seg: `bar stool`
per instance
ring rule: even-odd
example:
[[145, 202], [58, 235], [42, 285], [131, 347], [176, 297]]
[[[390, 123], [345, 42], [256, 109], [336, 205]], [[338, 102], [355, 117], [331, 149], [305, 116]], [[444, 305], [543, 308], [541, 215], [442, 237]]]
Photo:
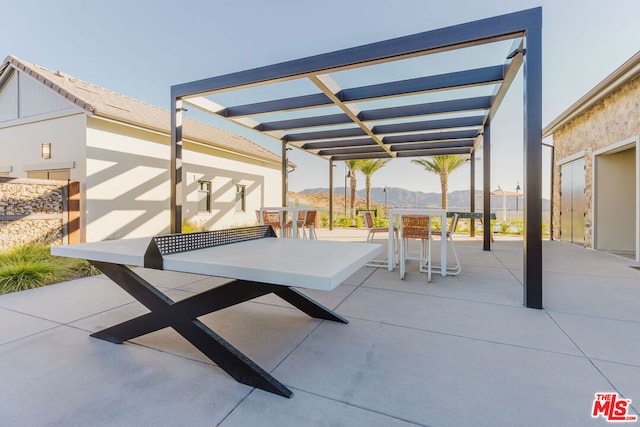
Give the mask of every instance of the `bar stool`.
[[265, 225], [271, 225], [274, 230], [281, 230], [281, 238], [285, 237], [289, 237], [291, 233], [292, 224], [291, 220], [283, 224], [282, 217], [282, 213], [277, 211], [268, 211], [264, 210], [266, 211], [262, 211], [263, 223]]
[[[458, 275], [461, 271], [461, 265], [458, 253], [456, 249], [455, 245], [453, 241], [453, 235], [457, 227], [457, 224], [460, 216], [458, 213], [454, 213], [452, 220], [449, 224], [449, 226], [446, 231], [447, 246], [451, 246], [455, 257], [456, 265], [453, 267], [446, 266], [448, 276], [449, 275]], [[437, 230], [433, 230], [430, 234], [434, 237], [442, 237], [442, 231]], [[436, 268], [439, 266], [435, 266]]]
[[[370, 211], [365, 211], [363, 215], [365, 224], [368, 230], [368, 234], [366, 240], [367, 243], [373, 243], [374, 238], [376, 233], [383, 233], [388, 236], [389, 227], [375, 227], [371, 213]], [[394, 235], [393, 238], [393, 251], [395, 259], [394, 264], [397, 260], [398, 252], [398, 239], [399, 241], [398, 229], [394, 225], [393, 230]], [[381, 260], [375, 259], [364, 265], [370, 267], [387, 267], [389, 261], [385, 260]]]
[[[402, 215], [401, 220], [400, 238], [402, 241], [400, 245], [400, 273], [401, 279], [404, 279], [406, 270], [405, 265], [407, 259], [413, 259], [421, 261], [419, 271], [427, 273], [427, 280], [431, 283], [431, 272], [432, 268], [431, 255], [431, 224], [430, 217], [425, 215]], [[420, 257], [408, 256], [408, 243], [409, 239], [420, 239]]]
[[[297, 223], [298, 228], [302, 228], [302, 238], [304, 239], [317, 240], [317, 236], [315, 230], [317, 211], [315, 210], [302, 210], [298, 212]], [[307, 238], [307, 235], [305, 229], [309, 229], [309, 234]]]

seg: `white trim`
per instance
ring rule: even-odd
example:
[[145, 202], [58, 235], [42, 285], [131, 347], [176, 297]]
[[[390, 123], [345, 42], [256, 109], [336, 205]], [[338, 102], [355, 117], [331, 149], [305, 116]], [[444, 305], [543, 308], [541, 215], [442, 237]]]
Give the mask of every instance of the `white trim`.
[[569, 122], [582, 114], [610, 95], [619, 88], [632, 81], [640, 75], [640, 50], [632, 57], [598, 84], [555, 119], [542, 130], [543, 138], [553, 134]]
[[640, 134], [639, 136], [635, 136], [618, 142], [597, 150], [592, 153], [595, 155], [600, 155], [605, 153], [612, 154], [617, 151], [622, 151], [625, 149], [631, 148], [635, 144], [637, 144], [640, 138]]
[[87, 114], [79, 108], [68, 108], [70, 109], [61, 110], [34, 115], [0, 122], [0, 129], [8, 128], [13, 127], [24, 125], [61, 118], [68, 117], [81, 114]]
[[[590, 217], [591, 225], [591, 247], [593, 250], [597, 250], [598, 244], [597, 240], [598, 234], [596, 231], [597, 224], [596, 223], [596, 212], [595, 205], [597, 198], [597, 185], [596, 180], [597, 174], [598, 164], [595, 153], [592, 157], [591, 180], [591, 191], [592, 191], [590, 207], [591, 209], [591, 219]], [[586, 189], [586, 182], [585, 184], [585, 191]], [[585, 166], [586, 168], [586, 161]]]
[[572, 162], [581, 158], [585, 157], [588, 152], [588, 150], [584, 150], [584, 151], [579, 152], [566, 157], [557, 161], [556, 164], [559, 166]]
[[597, 187], [596, 182], [598, 163], [596, 159], [597, 156], [614, 153], [635, 147], [636, 154], [635, 177], [636, 181], [635, 200], [635, 223], [636, 228], [635, 233], [635, 259], [636, 263], [640, 263], [640, 134], [618, 142], [597, 150], [593, 152], [592, 183], [592, 193], [591, 208], [592, 216], [591, 220], [592, 228], [592, 243], [593, 249], [597, 249], [597, 234], [595, 229], [597, 225], [595, 222], [595, 203], [597, 199]]
[[[230, 148], [225, 148], [215, 144], [214, 142], [209, 143], [194, 139], [185, 135], [182, 141], [207, 148], [208, 150], [212, 150], [230, 154], [258, 162], [262, 162], [273, 165], [281, 165], [281, 159], [273, 160], [243, 152], [235, 151]], [[140, 130], [149, 132], [166, 138], [170, 138], [170, 134], [166, 130], [162, 130], [155, 128], [132, 122], [124, 121], [120, 119], [107, 116], [100, 113], [89, 114], [89, 116], [94, 119], [129, 127]], [[213, 156], [217, 156], [217, 153], [208, 153]], [[248, 141], [257, 145], [256, 143], [245, 138]], [[233, 135], [242, 137], [238, 133]]]
[[10, 165], [0, 165], [0, 172], [5, 173], [9, 173], [13, 172], [13, 167]]
[[45, 162], [34, 164], [27, 164], [23, 166], [23, 171], [27, 172], [28, 171], [50, 170], [65, 169], [75, 169], [75, 161], [66, 161], [64, 162], [57, 162], [53, 163], [49, 162]]

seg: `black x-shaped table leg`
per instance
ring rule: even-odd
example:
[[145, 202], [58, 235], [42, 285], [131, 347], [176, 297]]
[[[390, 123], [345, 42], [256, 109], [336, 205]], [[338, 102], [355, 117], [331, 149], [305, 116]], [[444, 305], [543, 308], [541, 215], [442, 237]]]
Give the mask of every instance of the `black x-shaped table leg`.
[[170, 326], [235, 379], [239, 382], [290, 398], [293, 393], [262, 368], [197, 319], [197, 317], [270, 293], [274, 293], [311, 317], [347, 323], [346, 319], [304, 295], [292, 287], [240, 280], [230, 282], [177, 302], [173, 301], [133, 271], [124, 265], [92, 261], [95, 266], [122, 288], [151, 311], [149, 313], [92, 334], [90, 336], [116, 343], [121, 343], [139, 336], [165, 328]]

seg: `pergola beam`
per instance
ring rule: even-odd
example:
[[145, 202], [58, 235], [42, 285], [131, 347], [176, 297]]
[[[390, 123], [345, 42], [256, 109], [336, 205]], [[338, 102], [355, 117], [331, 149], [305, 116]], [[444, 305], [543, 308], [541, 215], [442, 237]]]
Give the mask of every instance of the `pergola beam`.
[[[219, 114], [227, 118], [312, 108], [330, 105], [335, 98], [341, 103], [361, 101], [369, 101], [388, 97], [413, 94], [483, 85], [500, 83], [504, 78], [505, 67], [500, 65], [477, 69], [461, 71], [431, 76], [373, 85], [339, 90], [328, 93], [306, 95], [236, 106], [231, 106], [219, 111]], [[308, 76], [312, 79], [318, 76]]]
[[367, 121], [391, 119], [415, 116], [430, 115], [479, 110], [486, 110], [490, 109], [493, 100], [492, 96], [485, 96], [472, 98], [451, 100], [420, 104], [409, 105], [376, 109], [362, 112], [361, 119]]
[[[479, 135], [480, 131], [476, 129], [447, 131], [426, 133], [408, 134], [385, 136], [381, 141], [385, 144], [392, 144], [433, 141], [475, 138]], [[293, 142], [312, 141], [320, 139], [342, 138], [353, 136], [366, 136], [365, 132], [357, 128], [341, 129], [329, 131], [295, 134], [287, 135], [284, 139], [289, 142]], [[353, 139], [346, 139], [312, 142], [306, 143], [300, 147], [306, 149], [325, 148], [335, 148], [347, 146], [351, 141], [353, 146], [371, 145], [376, 143], [373, 138], [357, 138]]]
[[340, 161], [356, 160], [367, 159], [387, 159], [391, 158], [388, 153], [384, 152], [379, 153], [368, 153], [362, 154], [362, 153], [350, 155], [349, 154], [345, 155], [341, 155], [331, 156], [329, 160]]
[[350, 105], [343, 102], [337, 95], [339, 93], [338, 86], [328, 75], [322, 75], [318, 76], [313, 76], [309, 77], [310, 80], [341, 109], [342, 109], [363, 132], [374, 140], [382, 149], [388, 153], [390, 157], [394, 157], [394, 155], [390, 150], [380, 139], [376, 134], [372, 132], [370, 127], [361, 120], [358, 116], [360, 112], [355, 105]]
[[[330, 130], [294, 133], [286, 134], [283, 138], [290, 142], [299, 142], [323, 139], [339, 138], [363, 136], [367, 136], [368, 135], [366, 131], [359, 127], [354, 127], [350, 128], [336, 129]], [[371, 135], [369, 135], [372, 139]]]
[[176, 85], [171, 87], [171, 96], [175, 98], [204, 95], [233, 88], [248, 87], [267, 82], [273, 83], [325, 72], [329, 70], [336, 71], [344, 70], [366, 63], [371, 65], [431, 53], [440, 52], [522, 37], [530, 24], [540, 18], [540, 7], [452, 26], [356, 47], [253, 69]]
[[373, 146], [377, 145], [375, 141], [371, 138], [356, 138], [358, 139], [335, 140], [312, 142], [304, 143], [300, 148], [304, 150], [329, 149], [330, 148], [356, 147], [354, 146]]
[[455, 147], [457, 148], [437, 149], [433, 149], [417, 150], [406, 152], [397, 152], [396, 154], [398, 158], [413, 157], [422, 157], [444, 155], [451, 155], [453, 154], [466, 155], [471, 153], [471, 148], [461, 147]]
[[[398, 153], [411, 151], [433, 149], [444, 149], [467, 148], [462, 152], [470, 151], [473, 147], [475, 139], [471, 138], [458, 140], [444, 140], [444, 141], [398, 144], [390, 146], [391, 150]], [[379, 146], [371, 144], [366, 146], [356, 147], [332, 148], [320, 150], [317, 154], [321, 156], [330, 156], [342, 154], [350, 154], [355, 155], [359, 153], [366, 154], [370, 153], [385, 152]]]
[[466, 152], [467, 151], [471, 151], [475, 140], [470, 138], [468, 139], [456, 140], [452, 141], [436, 142], [413, 143], [394, 145], [391, 147], [392, 151], [399, 152], [403, 152], [419, 150], [430, 149], [446, 149], [467, 148]]
[[397, 135], [384, 137], [383, 141], [387, 144], [409, 143], [416, 142], [437, 141], [446, 140], [463, 139], [474, 138], [479, 135], [480, 131], [476, 129], [470, 129], [472, 130], [451, 131], [445, 132], [423, 133], [403, 135]]
[[504, 98], [505, 97], [523, 62], [523, 57], [525, 53], [523, 46], [522, 40], [514, 41], [510, 54], [511, 58], [507, 58], [507, 61], [504, 66], [505, 70], [503, 83], [499, 86], [492, 102], [492, 105], [487, 116], [488, 120], [492, 120], [500, 107]]
[[[395, 133], [412, 131], [445, 129], [455, 127], [482, 126], [486, 116], [475, 116], [471, 117], [462, 117], [447, 119], [428, 120], [416, 122], [373, 126], [372, 130], [377, 134]], [[334, 114], [277, 121], [269, 122], [263, 122], [253, 129], [260, 131], [265, 131], [288, 130], [326, 126], [347, 124], [352, 122], [348, 115], [343, 113]], [[450, 109], [435, 108], [427, 114], [437, 114], [480, 109], [474, 105], [471, 108], [459, 109], [460, 108]], [[486, 97], [482, 99], [482, 109], [489, 109], [491, 105], [491, 97]], [[358, 116], [362, 119], [368, 116], [368, 111], [363, 111]], [[401, 115], [394, 117], [391, 113], [389, 118], [406, 117]], [[422, 104], [432, 106], [434, 104]], [[477, 98], [472, 99], [475, 102]]]
[[461, 127], [469, 127], [482, 126], [484, 122], [484, 116], [474, 116], [472, 117], [463, 117], [447, 119], [431, 120], [425, 121], [384, 125], [374, 126], [372, 130], [377, 134], [384, 134], [410, 132], [430, 130], [439, 130], [456, 128]]

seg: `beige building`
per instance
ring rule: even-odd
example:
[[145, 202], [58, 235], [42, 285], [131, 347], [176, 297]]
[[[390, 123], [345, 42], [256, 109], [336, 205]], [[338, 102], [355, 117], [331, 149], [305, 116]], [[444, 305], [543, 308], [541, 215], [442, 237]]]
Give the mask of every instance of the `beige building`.
[[640, 157], [638, 146], [640, 139], [640, 51], [564, 112], [543, 130], [543, 137], [553, 135], [554, 155], [553, 222], [555, 239], [583, 245], [589, 248], [620, 253], [632, 256], [640, 263]]
[[[170, 116], [168, 111], [22, 60], [9, 55], [0, 66], [0, 176], [71, 180], [80, 182], [81, 240], [92, 241], [150, 235], [169, 231], [170, 221], [169, 207], [170, 193]], [[185, 140], [183, 153], [184, 207], [183, 218], [211, 229], [256, 223], [255, 210], [264, 205], [280, 205], [282, 187], [281, 157], [239, 136], [191, 119], [185, 119], [183, 130]]]

